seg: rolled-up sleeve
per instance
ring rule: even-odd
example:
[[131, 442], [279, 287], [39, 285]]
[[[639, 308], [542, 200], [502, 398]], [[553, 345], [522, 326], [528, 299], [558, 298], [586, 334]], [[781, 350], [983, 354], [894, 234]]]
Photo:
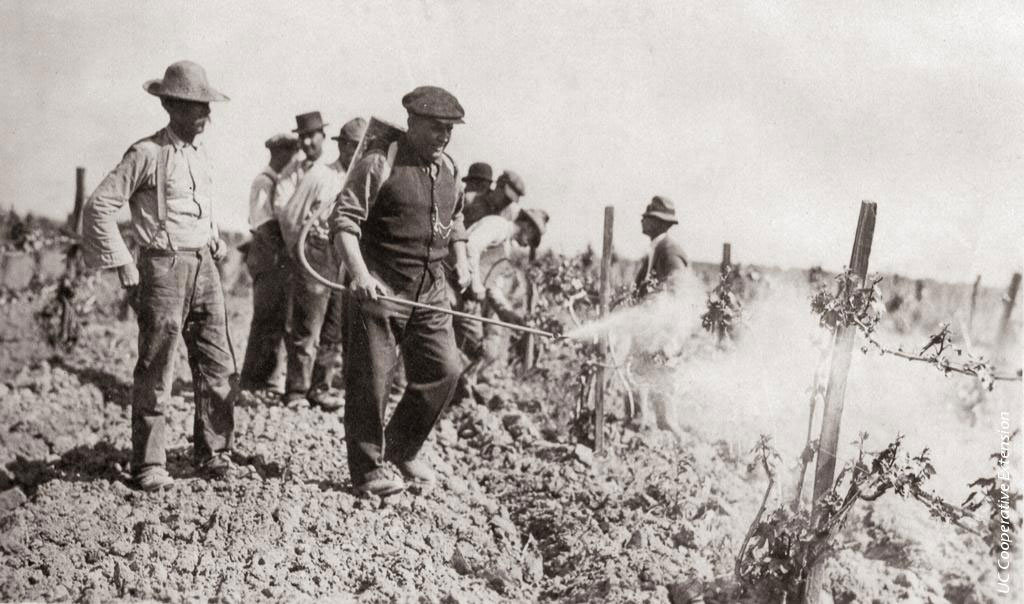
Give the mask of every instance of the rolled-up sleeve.
[[331, 237], [340, 232], [346, 232], [361, 237], [362, 233], [361, 226], [366, 219], [389, 170], [387, 159], [382, 153], [374, 153], [364, 157], [352, 168], [341, 191], [338, 195], [329, 221]]
[[139, 147], [132, 147], [123, 157], [121, 161], [103, 180], [86, 202], [83, 208], [83, 245], [86, 263], [93, 268], [109, 268], [122, 266], [133, 262], [133, 258], [121, 235], [117, 223], [117, 214], [144, 180], [150, 162], [147, 154]]

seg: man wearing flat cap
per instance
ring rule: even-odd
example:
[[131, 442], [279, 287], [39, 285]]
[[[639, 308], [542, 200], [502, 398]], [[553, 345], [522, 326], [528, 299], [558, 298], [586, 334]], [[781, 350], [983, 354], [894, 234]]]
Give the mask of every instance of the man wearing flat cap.
[[331, 384], [341, 364], [343, 307], [341, 293], [330, 289], [316, 281], [302, 268], [298, 258], [298, 241], [302, 228], [309, 223], [313, 223], [304, 248], [306, 259], [318, 273], [335, 281], [341, 281], [340, 262], [328, 239], [327, 219], [344, 180], [350, 163], [366, 128], [366, 120], [354, 118], [342, 126], [339, 135], [331, 138], [337, 142], [339, 154], [337, 160], [329, 164], [314, 163], [303, 176], [281, 215], [281, 226], [286, 248], [291, 258], [292, 271], [290, 287], [291, 303], [289, 320], [290, 330], [287, 337], [288, 363], [284, 400], [287, 405], [305, 399], [310, 404], [332, 412], [342, 406], [342, 398]]
[[[470, 279], [457, 168], [446, 152], [454, 124], [461, 123], [465, 112], [454, 96], [441, 88], [423, 85], [404, 96], [402, 102], [408, 113], [408, 130], [395, 143], [393, 151], [372, 150], [354, 164], [331, 217], [331, 231], [352, 280], [346, 302], [347, 334], [345, 368], [346, 401], [344, 423], [350, 470], [355, 491], [385, 496], [403, 489], [407, 482], [424, 486], [435, 483], [434, 473], [419, 453], [440, 414], [452, 397], [462, 368], [454, 340], [451, 317], [443, 312], [411, 308], [381, 299], [381, 294], [448, 308], [444, 261], [452, 253], [460, 289], [469, 286]], [[391, 379], [400, 357], [406, 371], [407, 387], [387, 426], [383, 422]], [[386, 464], [391, 461], [402, 473], [397, 477]]]
[[[162, 490], [174, 483], [165, 468], [166, 424], [164, 413], [170, 398], [179, 337], [184, 337], [192, 373], [195, 404], [193, 459], [201, 473], [211, 477], [225, 477], [232, 468], [233, 410], [235, 392], [232, 383], [234, 357], [227, 331], [223, 292], [216, 263], [227, 251], [215, 223], [211, 164], [200, 136], [208, 123], [211, 102], [229, 99], [209, 86], [204, 69], [194, 62], [182, 61], [169, 65], [162, 79], [148, 81], [143, 88], [160, 100], [170, 119], [167, 126], [133, 144], [84, 204], [83, 241], [87, 263], [96, 268], [116, 268], [122, 286], [127, 288], [139, 321], [138, 358], [133, 377], [131, 470], [134, 484], [145, 490]], [[138, 259], [133, 258], [117, 228], [118, 211], [127, 203], [131, 212], [131, 229], [141, 247]]]
[[298, 151], [298, 138], [290, 133], [274, 135], [264, 143], [270, 153], [270, 162], [254, 180], [251, 186], [249, 222], [252, 236], [246, 250], [246, 264], [253, 282], [253, 315], [240, 380], [241, 388], [249, 390], [269, 390], [282, 395], [286, 356], [284, 344], [287, 304], [287, 287], [289, 271], [288, 258], [276, 213], [278, 206], [289, 199], [295, 187], [295, 158]]
[[504, 171], [497, 181], [494, 189], [477, 195], [472, 203], [467, 203], [464, 215], [465, 224], [467, 228], [486, 215], [499, 215], [511, 222], [517, 219], [519, 215], [519, 199], [525, 195], [525, 185], [523, 180], [517, 173], [510, 171]]
[[461, 180], [464, 184], [464, 202], [468, 207], [478, 195], [490, 191], [493, 180], [492, 166], [484, 162], [477, 162], [470, 165], [466, 176]]

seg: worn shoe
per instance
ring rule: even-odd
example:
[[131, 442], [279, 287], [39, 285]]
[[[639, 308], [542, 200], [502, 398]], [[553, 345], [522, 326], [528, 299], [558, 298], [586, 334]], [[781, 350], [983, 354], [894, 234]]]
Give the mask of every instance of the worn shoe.
[[310, 393], [307, 397], [311, 406], [317, 406], [325, 411], [330, 412], [336, 411], [344, 406], [344, 398], [341, 393], [335, 390], [321, 390], [316, 392]]
[[211, 479], [222, 479], [227, 478], [234, 472], [236, 465], [232, 462], [230, 452], [221, 452], [214, 455], [208, 459], [198, 464], [197, 468], [199, 473], [204, 476]]
[[431, 486], [435, 484], [437, 480], [434, 472], [428, 463], [419, 458], [413, 458], [405, 461], [391, 460], [399, 470], [404, 478], [413, 485], [420, 486]]
[[365, 481], [355, 486], [354, 489], [357, 494], [364, 495], [371, 495], [382, 497], [395, 494], [404, 490], [406, 486], [400, 477], [396, 476], [391, 472], [384, 468], [380, 468], [367, 473]]
[[163, 466], [151, 466], [142, 470], [133, 476], [132, 481], [139, 489], [148, 492], [154, 492], [168, 489], [173, 485], [174, 481], [167, 471]]

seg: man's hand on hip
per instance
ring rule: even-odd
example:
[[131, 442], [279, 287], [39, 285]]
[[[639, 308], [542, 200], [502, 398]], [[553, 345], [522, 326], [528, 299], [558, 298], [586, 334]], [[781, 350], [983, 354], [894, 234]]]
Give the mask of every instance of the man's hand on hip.
[[127, 264], [117, 267], [117, 272], [122, 288], [131, 288], [139, 285], [140, 279], [138, 268], [134, 262], [130, 262]]

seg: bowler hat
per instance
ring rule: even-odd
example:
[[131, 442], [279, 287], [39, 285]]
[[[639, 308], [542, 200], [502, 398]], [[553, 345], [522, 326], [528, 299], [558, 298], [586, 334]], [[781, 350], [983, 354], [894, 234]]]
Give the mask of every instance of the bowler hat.
[[265, 141], [265, 146], [272, 151], [287, 150], [296, 150], [298, 147], [298, 141], [296, 136], [291, 133], [281, 133], [273, 136]]
[[322, 130], [329, 124], [323, 122], [320, 111], [316, 111], [297, 115], [296, 118], [297, 127], [291, 131], [300, 134], [304, 134]]
[[488, 164], [484, 162], [477, 162], [470, 165], [467, 175], [461, 180], [464, 182], [474, 180], [487, 181], [489, 184], [493, 179], [492, 167]]
[[502, 173], [497, 182], [497, 187], [507, 186], [518, 196], [525, 196], [525, 184], [522, 178], [517, 173], [507, 170]]
[[525, 209], [520, 211], [517, 220], [526, 220], [533, 224], [537, 230], [537, 237], [531, 243], [531, 247], [538, 247], [541, 237], [544, 233], [546, 229], [546, 225], [549, 220], [549, 216], [547, 212], [537, 209]]
[[156, 79], [148, 80], [144, 85], [144, 90], [155, 96], [179, 99], [197, 102], [204, 102], [227, 101], [229, 98], [211, 87], [208, 82], [205, 71], [199, 64], [189, 61], [178, 61], [168, 66], [162, 79]]
[[667, 222], [678, 223], [676, 216], [674, 204], [671, 199], [661, 196], [654, 196], [642, 216], [656, 218]]
[[440, 87], [430, 86], [420, 86], [405, 95], [402, 99], [402, 104], [410, 114], [434, 119], [442, 122], [454, 124], [461, 124], [465, 113], [455, 96]]
[[359, 142], [362, 138], [367, 128], [367, 123], [362, 117], [356, 117], [343, 125], [338, 136], [330, 137], [334, 140], [339, 140], [344, 139], [355, 142]]

